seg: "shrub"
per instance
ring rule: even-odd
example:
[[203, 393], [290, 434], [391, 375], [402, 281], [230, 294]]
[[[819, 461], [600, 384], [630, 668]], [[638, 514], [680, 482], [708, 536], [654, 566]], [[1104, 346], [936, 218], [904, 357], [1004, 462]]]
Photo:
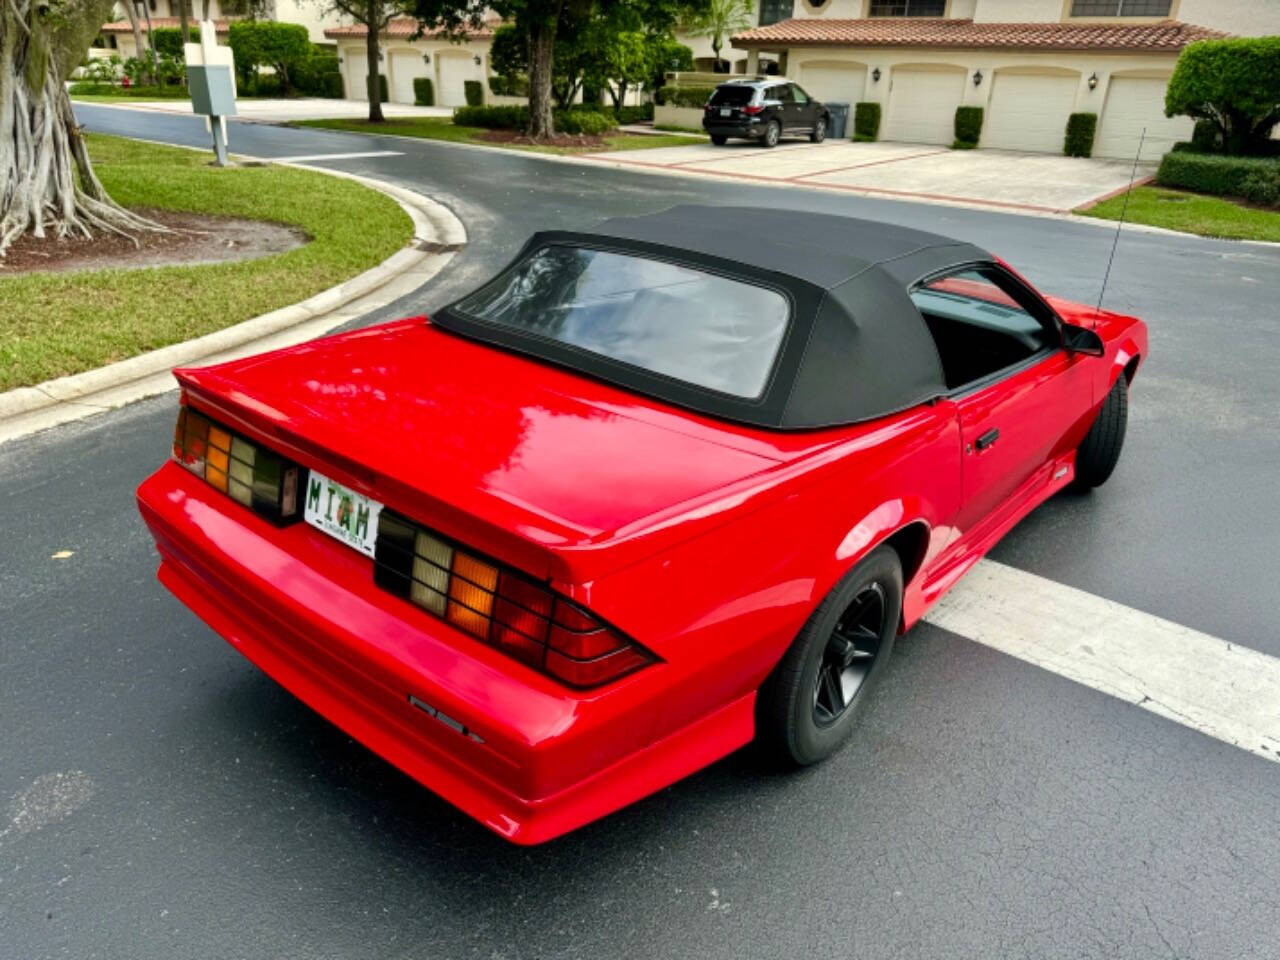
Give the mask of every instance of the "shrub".
[[1280, 120], [1280, 36], [1265, 37], [1246, 37], [1199, 41], [1184, 47], [1166, 90], [1165, 110], [1167, 117], [1183, 114], [1212, 123], [1220, 136], [1223, 151], [1234, 156], [1262, 153], [1273, 125]]
[[480, 81], [474, 80], [466, 80], [464, 83], [464, 94], [467, 106], [481, 106], [484, 102], [484, 88]]
[[528, 96], [529, 86], [527, 77], [520, 75], [512, 76], [489, 76], [489, 86], [490, 92], [497, 96]]
[[623, 106], [614, 112], [618, 122], [624, 124], [631, 124], [652, 121], [654, 117], [654, 107], [652, 103], [635, 106]]
[[309, 39], [307, 29], [303, 25], [271, 21], [244, 20], [230, 22], [228, 30], [228, 44], [233, 52], [237, 69], [245, 77], [252, 77], [261, 66], [271, 66], [280, 80], [283, 91], [287, 93], [293, 89], [292, 73], [299, 62], [311, 56], [313, 46]]
[[617, 123], [616, 119], [608, 113], [600, 111], [577, 109], [553, 113], [553, 121], [557, 132], [568, 134], [601, 135], [614, 128]]
[[955, 140], [953, 144], [953, 149], [972, 149], [976, 147], [980, 138], [984, 113], [983, 107], [965, 106], [956, 107], [954, 119], [954, 128]]
[[378, 77], [379, 95], [379, 102], [384, 103], [389, 102], [388, 82], [385, 74], [379, 73]]
[[1208, 194], [1240, 197], [1256, 203], [1273, 206], [1280, 205], [1280, 159], [1224, 156], [1181, 150], [1167, 153], [1160, 164], [1156, 179], [1159, 184]]
[[467, 106], [455, 108], [452, 121], [457, 125], [478, 127], [490, 129], [521, 129], [528, 125], [528, 110], [527, 106], [505, 105], [488, 105], [484, 106]]
[[1065, 131], [1064, 146], [1064, 155], [1074, 157], [1091, 157], [1097, 122], [1097, 114], [1089, 112], [1072, 113], [1068, 119]]
[[433, 80], [428, 77], [416, 77], [413, 82], [413, 86], [415, 97], [415, 104], [425, 106], [434, 106], [434, 93]]
[[317, 97], [341, 99], [344, 95], [342, 76], [336, 55], [321, 51], [319, 48], [313, 47], [312, 55], [294, 65], [293, 83], [297, 91], [304, 95]]
[[[490, 129], [524, 130], [529, 124], [529, 108], [523, 105], [469, 105], [454, 109], [453, 120], [456, 125], [478, 127]], [[612, 113], [596, 110], [574, 109], [565, 111], [553, 110], [553, 123], [558, 132], [568, 134], [600, 135], [617, 125]]]
[[685, 87], [665, 86], [658, 89], [655, 94], [655, 102], [661, 105], [668, 105], [678, 107], [702, 108], [714, 93], [715, 87], [709, 86], [689, 86]]
[[1221, 135], [1216, 125], [1211, 120], [1201, 119], [1195, 122], [1192, 138], [1189, 145], [1191, 149], [1203, 153], [1212, 153], [1221, 152]]
[[[178, 60], [184, 60], [183, 42], [180, 27], [156, 27], [152, 33], [156, 50], [159, 55], [171, 57]], [[199, 33], [198, 28], [188, 28], [188, 42], [199, 43]]]
[[873, 142], [877, 140], [881, 117], [881, 105], [877, 102], [862, 101], [855, 104], [853, 131], [854, 129], [853, 140], [861, 142]]

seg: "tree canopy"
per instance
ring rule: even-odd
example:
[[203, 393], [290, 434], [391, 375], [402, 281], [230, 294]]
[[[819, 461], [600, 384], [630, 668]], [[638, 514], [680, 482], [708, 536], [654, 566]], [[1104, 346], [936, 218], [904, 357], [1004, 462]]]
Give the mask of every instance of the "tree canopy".
[[1180, 114], [1211, 122], [1218, 130], [1224, 152], [1234, 154], [1260, 153], [1272, 130], [1280, 120], [1280, 36], [1205, 40], [1188, 45], [1181, 54], [1166, 91], [1166, 115], [1171, 117]]

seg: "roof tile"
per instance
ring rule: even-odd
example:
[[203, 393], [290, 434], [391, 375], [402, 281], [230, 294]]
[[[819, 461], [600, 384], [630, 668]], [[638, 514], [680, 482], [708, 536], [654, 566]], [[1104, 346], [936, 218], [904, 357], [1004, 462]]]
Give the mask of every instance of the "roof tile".
[[852, 19], [795, 18], [741, 32], [731, 39], [734, 47], [783, 46], [869, 46], [964, 48], [1000, 48], [1014, 50], [1059, 50], [1176, 52], [1192, 41], [1227, 36], [1219, 31], [1173, 20], [1164, 20], [1151, 23], [1046, 22], [1028, 23], [975, 22], [969, 19], [943, 18], [874, 18]]
[[[407, 17], [398, 17], [392, 19], [380, 33], [381, 38], [389, 38], [406, 39], [414, 35], [419, 25], [417, 20]], [[335, 39], [342, 38], [362, 38], [368, 36], [368, 27], [363, 24], [353, 24], [329, 28], [324, 31], [326, 37]], [[479, 28], [465, 28], [464, 35], [468, 40], [490, 39], [501, 20], [489, 19]], [[445, 30], [437, 28], [431, 28], [423, 31], [422, 38], [439, 38], [445, 36]]]

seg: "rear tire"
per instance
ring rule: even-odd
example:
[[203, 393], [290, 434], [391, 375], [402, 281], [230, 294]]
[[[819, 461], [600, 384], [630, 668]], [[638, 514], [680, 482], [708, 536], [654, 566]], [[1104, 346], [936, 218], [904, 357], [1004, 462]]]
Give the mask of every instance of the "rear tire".
[[1079, 490], [1087, 490], [1099, 486], [1109, 478], [1118, 462], [1126, 433], [1128, 403], [1126, 377], [1120, 376], [1108, 394], [1092, 426], [1077, 451], [1073, 486]]
[[827, 131], [827, 122], [826, 118], [820, 118], [817, 122], [810, 136], [811, 143], [820, 143], [825, 140]]
[[791, 767], [809, 765], [832, 755], [848, 738], [892, 651], [901, 615], [903, 576], [898, 555], [890, 546], [875, 549], [860, 564], [841, 579], [806, 622], [788, 650], [762, 686], [757, 697], [756, 720], [758, 745], [771, 763]]
[[777, 121], [769, 121], [762, 139], [762, 145], [766, 148], [772, 148], [777, 146], [781, 136], [781, 128]]
[[717, 146], [722, 146], [726, 144], [727, 140], [727, 136], [723, 135], [711, 135], [710, 138], [712, 143]]

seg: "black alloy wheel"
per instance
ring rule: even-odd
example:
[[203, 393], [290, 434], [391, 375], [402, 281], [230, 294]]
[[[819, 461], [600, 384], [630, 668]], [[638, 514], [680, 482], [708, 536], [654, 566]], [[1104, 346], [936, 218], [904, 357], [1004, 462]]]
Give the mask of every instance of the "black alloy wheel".
[[856, 701], [859, 691], [870, 675], [881, 647], [881, 639], [885, 631], [886, 599], [884, 589], [879, 582], [872, 582], [860, 592], [831, 631], [815, 680], [813, 692], [813, 719], [818, 727], [827, 727], [835, 724]]
[[756, 707], [756, 730], [759, 750], [768, 763], [785, 767], [803, 766], [821, 761], [838, 750], [850, 736], [891, 655], [901, 620], [904, 585], [901, 561], [894, 548], [881, 545], [841, 578], [811, 614], [758, 692]]

